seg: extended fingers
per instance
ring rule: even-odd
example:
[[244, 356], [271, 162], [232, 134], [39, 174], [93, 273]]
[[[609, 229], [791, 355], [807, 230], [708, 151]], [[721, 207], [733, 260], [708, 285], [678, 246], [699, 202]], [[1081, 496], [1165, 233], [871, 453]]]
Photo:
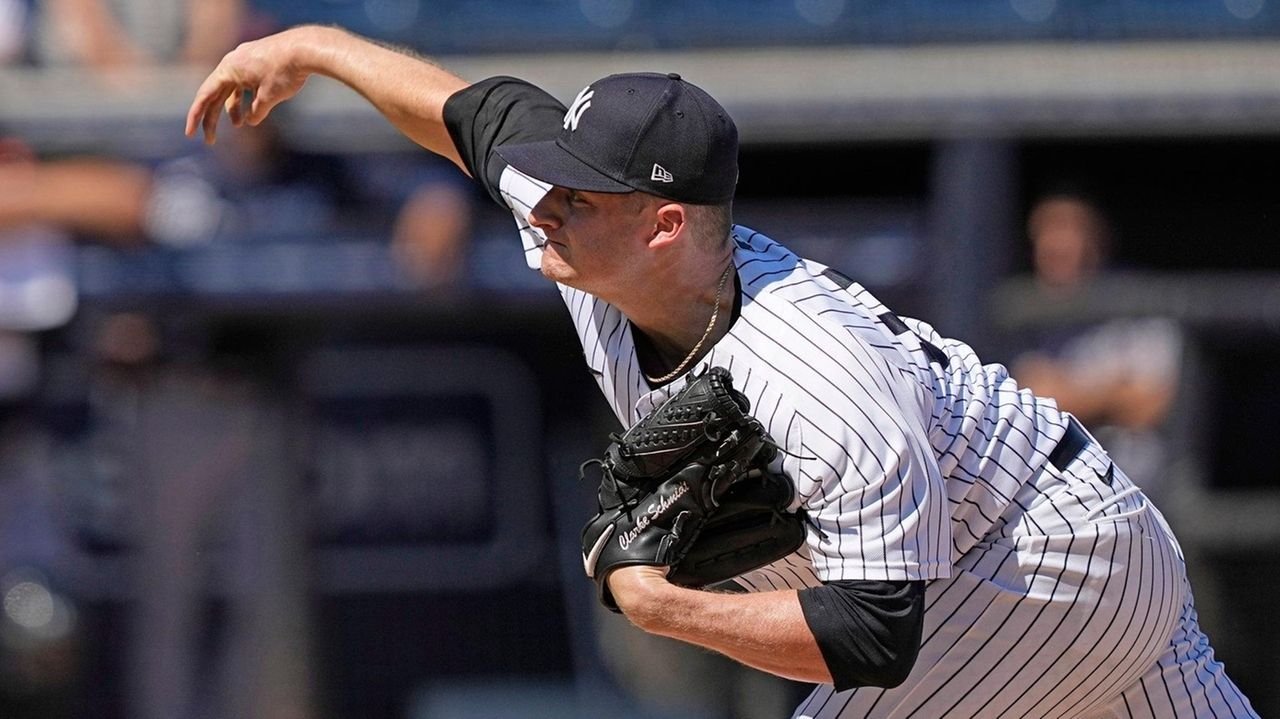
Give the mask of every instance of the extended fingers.
[[187, 136], [194, 136], [197, 126], [202, 126], [204, 131], [204, 138], [206, 143], [213, 143], [216, 138], [216, 128], [219, 116], [224, 102], [235, 90], [235, 86], [226, 83], [210, 82], [215, 79], [211, 76], [201, 88], [188, 111], [185, 130]]
[[[217, 126], [221, 113], [225, 110], [234, 126], [259, 125], [275, 106], [295, 94], [306, 79], [289, 65], [289, 43], [278, 39], [266, 38], [250, 43], [243, 44], [225, 56], [200, 87], [187, 114], [186, 134], [193, 137], [198, 127], [202, 127], [206, 144], [215, 142]], [[251, 101], [243, 95], [247, 92], [253, 94]]]
[[188, 110], [184, 131], [186, 136], [193, 137], [203, 115], [206, 99], [202, 95], [198, 93]]
[[[209, 103], [221, 93], [225, 83], [223, 66], [219, 65], [204, 81], [198, 89], [188, 111], [186, 119], [185, 132], [186, 136], [194, 136], [197, 127], [208, 110]], [[220, 103], [223, 99], [219, 97], [215, 102]]]
[[266, 92], [264, 88], [259, 88], [259, 91], [254, 95], [246, 121], [252, 126], [256, 126], [264, 120], [276, 104], [280, 103], [280, 98], [274, 93]]
[[213, 144], [216, 140], [216, 129], [221, 113], [225, 95], [212, 98], [206, 104], [203, 110], [202, 124], [204, 133], [204, 139], [207, 144]]
[[214, 82], [213, 76], [202, 87], [187, 114], [186, 127], [186, 136], [194, 136], [197, 126], [202, 127], [205, 142], [212, 145], [216, 140], [216, 133], [221, 114], [225, 110], [233, 125], [239, 127], [245, 124], [258, 125], [282, 98], [272, 97], [261, 88], [254, 92], [252, 101], [246, 112], [244, 93], [248, 90], [233, 80], [229, 79]]
[[243, 123], [242, 100], [244, 93], [240, 91], [236, 91], [231, 93], [226, 99], [224, 103], [224, 107], [233, 126], [238, 127]]

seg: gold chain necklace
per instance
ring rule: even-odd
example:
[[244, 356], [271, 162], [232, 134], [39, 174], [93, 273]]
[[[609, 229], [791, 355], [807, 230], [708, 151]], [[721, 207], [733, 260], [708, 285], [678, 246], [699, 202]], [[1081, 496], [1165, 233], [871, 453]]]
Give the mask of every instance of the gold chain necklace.
[[722, 293], [734, 264], [731, 260], [720, 277], [716, 292], [714, 309], [710, 320], [702, 336], [692, 349], [677, 366], [673, 371], [660, 377], [653, 377], [645, 373], [646, 377], [650, 384], [661, 384], [669, 381], [680, 375], [698, 353], [707, 339], [711, 334], [717, 322]]

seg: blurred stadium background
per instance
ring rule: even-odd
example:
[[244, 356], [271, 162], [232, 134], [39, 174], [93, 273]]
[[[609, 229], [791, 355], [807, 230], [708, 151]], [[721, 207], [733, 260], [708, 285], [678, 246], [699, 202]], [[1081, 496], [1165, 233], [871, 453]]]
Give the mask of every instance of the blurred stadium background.
[[[617, 617], [599, 617], [577, 556], [576, 535], [592, 500], [575, 473], [616, 425], [589, 379], [556, 291], [522, 266], [509, 216], [399, 137], [349, 90], [317, 78], [269, 129], [232, 133], [212, 152], [181, 136], [182, 117], [199, 79], [232, 44], [301, 22], [333, 23], [434, 56], [467, 79], [516, 73], [568, 100], [591, 79], [616, 70], [677, 71], [712, 92], [735, 115], [744, 139], [737, 219], [857, 278], [897, 309], [970, 341], [986, 359], [1018, 366], [1030, 348], [1075, 364], [1076, 376], [1107, 366], [1146, 367], [1158, 398], [1130, 427], [1120, 412], [1099, 412], [1176, 528], [1191, 562], [1203, 623], [1230, 671], [1263, 716], [1280, 714], [1278, 631], [1271, 622], [1280, 602], [1280, 254], [1275, 249], [1280, 211], [1280, 1], [1261, 0], [167, 0], [0, 0], [0, 702], [0, 717], [437, 718], [614, 716], [753, 717], [800, 687], [717, 686], [725, 670], [669, 660], [676, 673], [639, 687], [620, 687], [606, 668], [627, 661], [669, 662], [632, 645]], [[1067, 290], [1037, 278], [1036, 212], [1047, 195], [1070, 196], [1084, 211], [1062, 226], [1099, 237], [1111, 260]], [[704, 695], [654, 702], [678, 678], [706, 685]]]

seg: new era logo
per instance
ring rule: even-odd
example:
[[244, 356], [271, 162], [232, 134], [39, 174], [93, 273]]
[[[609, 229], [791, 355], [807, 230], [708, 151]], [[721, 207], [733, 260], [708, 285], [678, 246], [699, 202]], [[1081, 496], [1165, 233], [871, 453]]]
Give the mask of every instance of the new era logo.
[[672, 174], [660, 165], [655, 163], [651, 173], [651, 180], [660, 182], [669, 183], [673, 182], [673, 178]]
[[589, 86], [580, 92], [564, 116], [563, 127], [568, 130], [575, 131], [583, 114], [591, 105], [590, 101], [594, 94]]

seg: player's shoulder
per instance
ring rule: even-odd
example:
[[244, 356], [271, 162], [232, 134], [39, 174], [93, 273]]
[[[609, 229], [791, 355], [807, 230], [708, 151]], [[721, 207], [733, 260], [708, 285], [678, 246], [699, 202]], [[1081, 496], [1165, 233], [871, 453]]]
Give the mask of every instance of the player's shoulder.
[[746, 290], [768, 290], [777, 285], [778, 281], [803, 270], [804, 260], [782, 244], [763, 233], [741, 225], [734, 225], [731, 230], [731, 238], [740, 280]]
[[799, 256], [781, 243], [763, 233], [739, 225], [734, 227], [735, 258], [745, 296], [754, 304], [759, 304], [759, 311], [803, 317], [806, 322], [829, 328], [848, 328], [874, 324], [877, 315], [887, 311], [865, 288], [846, 276], [820, 262]]

